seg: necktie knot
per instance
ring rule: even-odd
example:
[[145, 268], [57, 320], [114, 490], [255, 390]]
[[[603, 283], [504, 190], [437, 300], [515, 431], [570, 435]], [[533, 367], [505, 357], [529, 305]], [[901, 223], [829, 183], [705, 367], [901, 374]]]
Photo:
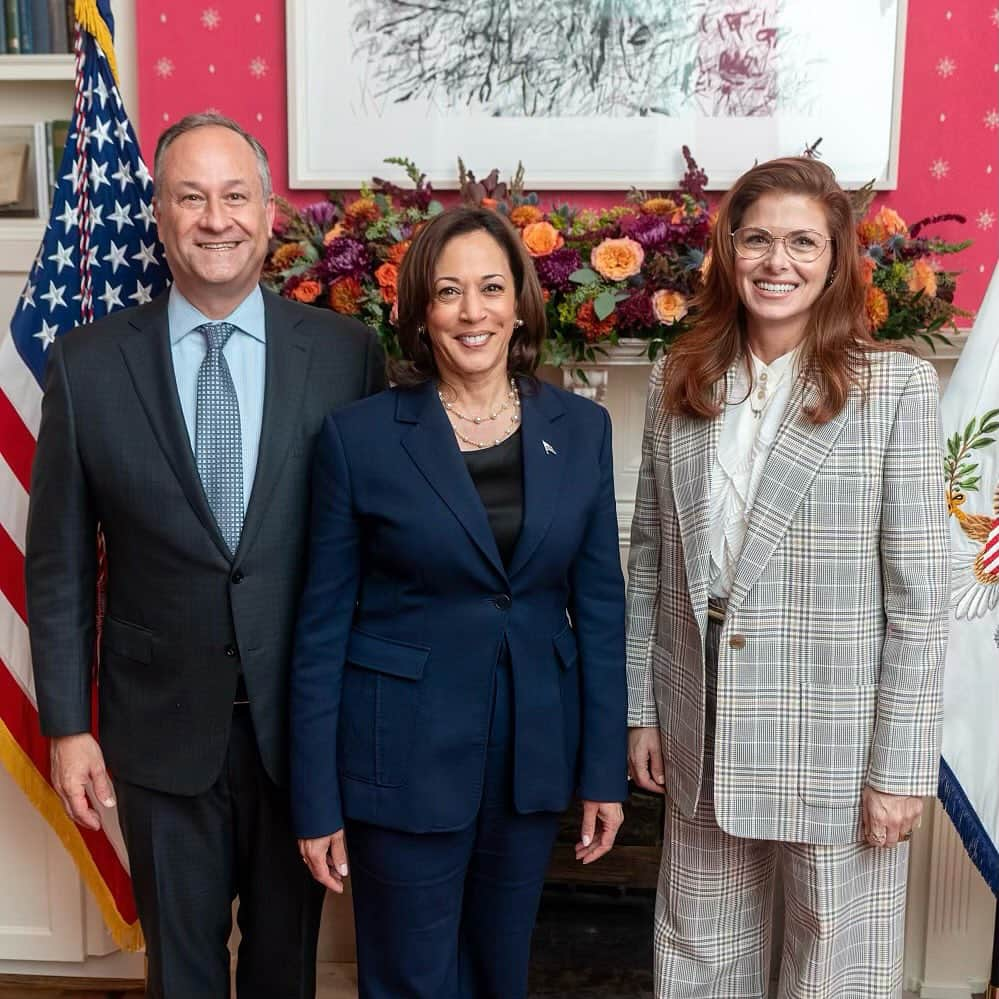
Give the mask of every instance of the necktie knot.
[[232, 324], [224, 322], [206, 323], [196, 328], [202, 333], [206, 340], [209, 352], [218, 353], [223, 349], [228, 340], [238, 328]]

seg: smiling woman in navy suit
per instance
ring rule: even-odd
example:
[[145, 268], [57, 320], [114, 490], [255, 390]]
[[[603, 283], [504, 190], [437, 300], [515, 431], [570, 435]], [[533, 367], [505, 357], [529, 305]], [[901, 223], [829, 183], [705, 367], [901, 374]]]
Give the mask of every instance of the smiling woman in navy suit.
[[515, 229], [494, 211], [464, 207], [442, 213], [418, 233], [403, 262], [399, 278], [399, 337], [405, 359], [392, 374], [397, 387], [329, 416], [316, 455], [309, 576], [300, 609], [292, 676], [292, 794], [301, 853], [316, 879], [337, 892], [351, 866], [361, 999], [517, 999], [526, 995], [530, 935], [560, 815], [575, 795], [584, 801], [577, 859], [588, 864], [612, 848], [627, 793], [623, 583], [620, 568], [608, 415], [593, 404], [533, 378], [545, 329], [543, 294]]

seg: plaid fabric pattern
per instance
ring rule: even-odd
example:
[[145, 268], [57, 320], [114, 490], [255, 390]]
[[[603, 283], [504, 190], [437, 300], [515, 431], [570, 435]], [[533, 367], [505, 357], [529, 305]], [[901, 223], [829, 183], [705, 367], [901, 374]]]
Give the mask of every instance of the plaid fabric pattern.
[[[735, 836], [821, 844], [855, 844], [860, 834], [860, 792], [865, 782], [884, 792], [929, 796], [936, 791], [940, 740], [942, 671], [946, 639], [949, 564], [937, 379], [931, 364], [898, 352], [872, 352], [867, 392], [854, 391], [840, 414], [817, 427], [802, 412], [816, 390], [806, 378], [799, 378], [762, 476], [720, 638], [714, 801], [720, 826]], [[663, 415], [663, 361], [652, 371], [629, 563], [628, 606], [629, 725], [659, 725], [666, 759], [667, 794], [685, 815], [693, 814], [700, 796], [704, 742], [704, 661], [709, 577], [710, 479], [721, 422]]]
[[696, 809], [690, 818], [669, 800], [654, 927], [656, 999], [766, 999], [770, 977], [771, 925], [775, 872], [779, 863], [784, 877], [785, 927], [778, 996], [782, 999], [894, 999], [901, 994], [904, 917], [908, 845], [879, 850], [862, 844], [818, 845], [732, 837], [718, 826], [713, 803], [713, 747], [710, 694], [722, 626], [710, 623], [707, 632], [708, 703], [704, 782]]

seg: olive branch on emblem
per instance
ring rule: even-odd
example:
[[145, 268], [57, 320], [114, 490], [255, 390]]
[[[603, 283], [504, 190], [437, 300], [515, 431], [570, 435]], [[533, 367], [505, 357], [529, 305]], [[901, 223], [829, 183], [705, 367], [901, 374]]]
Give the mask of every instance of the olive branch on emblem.
[[999, 409], [992, 409], [979, 418], [972, 417], [962, 433], [955, 432], [947, 441], [947, 452], [944, 462], [944, 471], [947, 482], [949, 512], [955, 513], [954, 507], [962, 506], [967, 493], [978, 491], [981, 477], [978, 473], [979, 466], [972, 453], [994, 443], [996, 439], [993, 435], [999, 428]]

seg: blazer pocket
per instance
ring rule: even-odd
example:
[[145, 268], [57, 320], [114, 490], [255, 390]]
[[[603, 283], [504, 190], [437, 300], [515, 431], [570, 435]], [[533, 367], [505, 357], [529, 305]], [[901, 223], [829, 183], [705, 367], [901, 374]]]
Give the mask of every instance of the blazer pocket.
[[875, 721], [878, 689], [877, 685], [847, 686], [832, 686], [802, 683], [800, 687], [800, 756], [799, 795], [806, 804], [823, 808], [859, 807], [867, 771]]
[[152, 662], [153, 642], [153, 633], [150, 629], [114, 618], [110, 615], [105, 615], [103, 622], [102, 646], [105, 651], [141, 663], [148, 664]]
[[400, 787], [408, 777], [420, 703], [421, 680], [430, 652], [428, 648], [377, 636], [354, 629], [349, 639], [343, 685], [338, 748], [341, 773], [347, 777], [387, 787]]

